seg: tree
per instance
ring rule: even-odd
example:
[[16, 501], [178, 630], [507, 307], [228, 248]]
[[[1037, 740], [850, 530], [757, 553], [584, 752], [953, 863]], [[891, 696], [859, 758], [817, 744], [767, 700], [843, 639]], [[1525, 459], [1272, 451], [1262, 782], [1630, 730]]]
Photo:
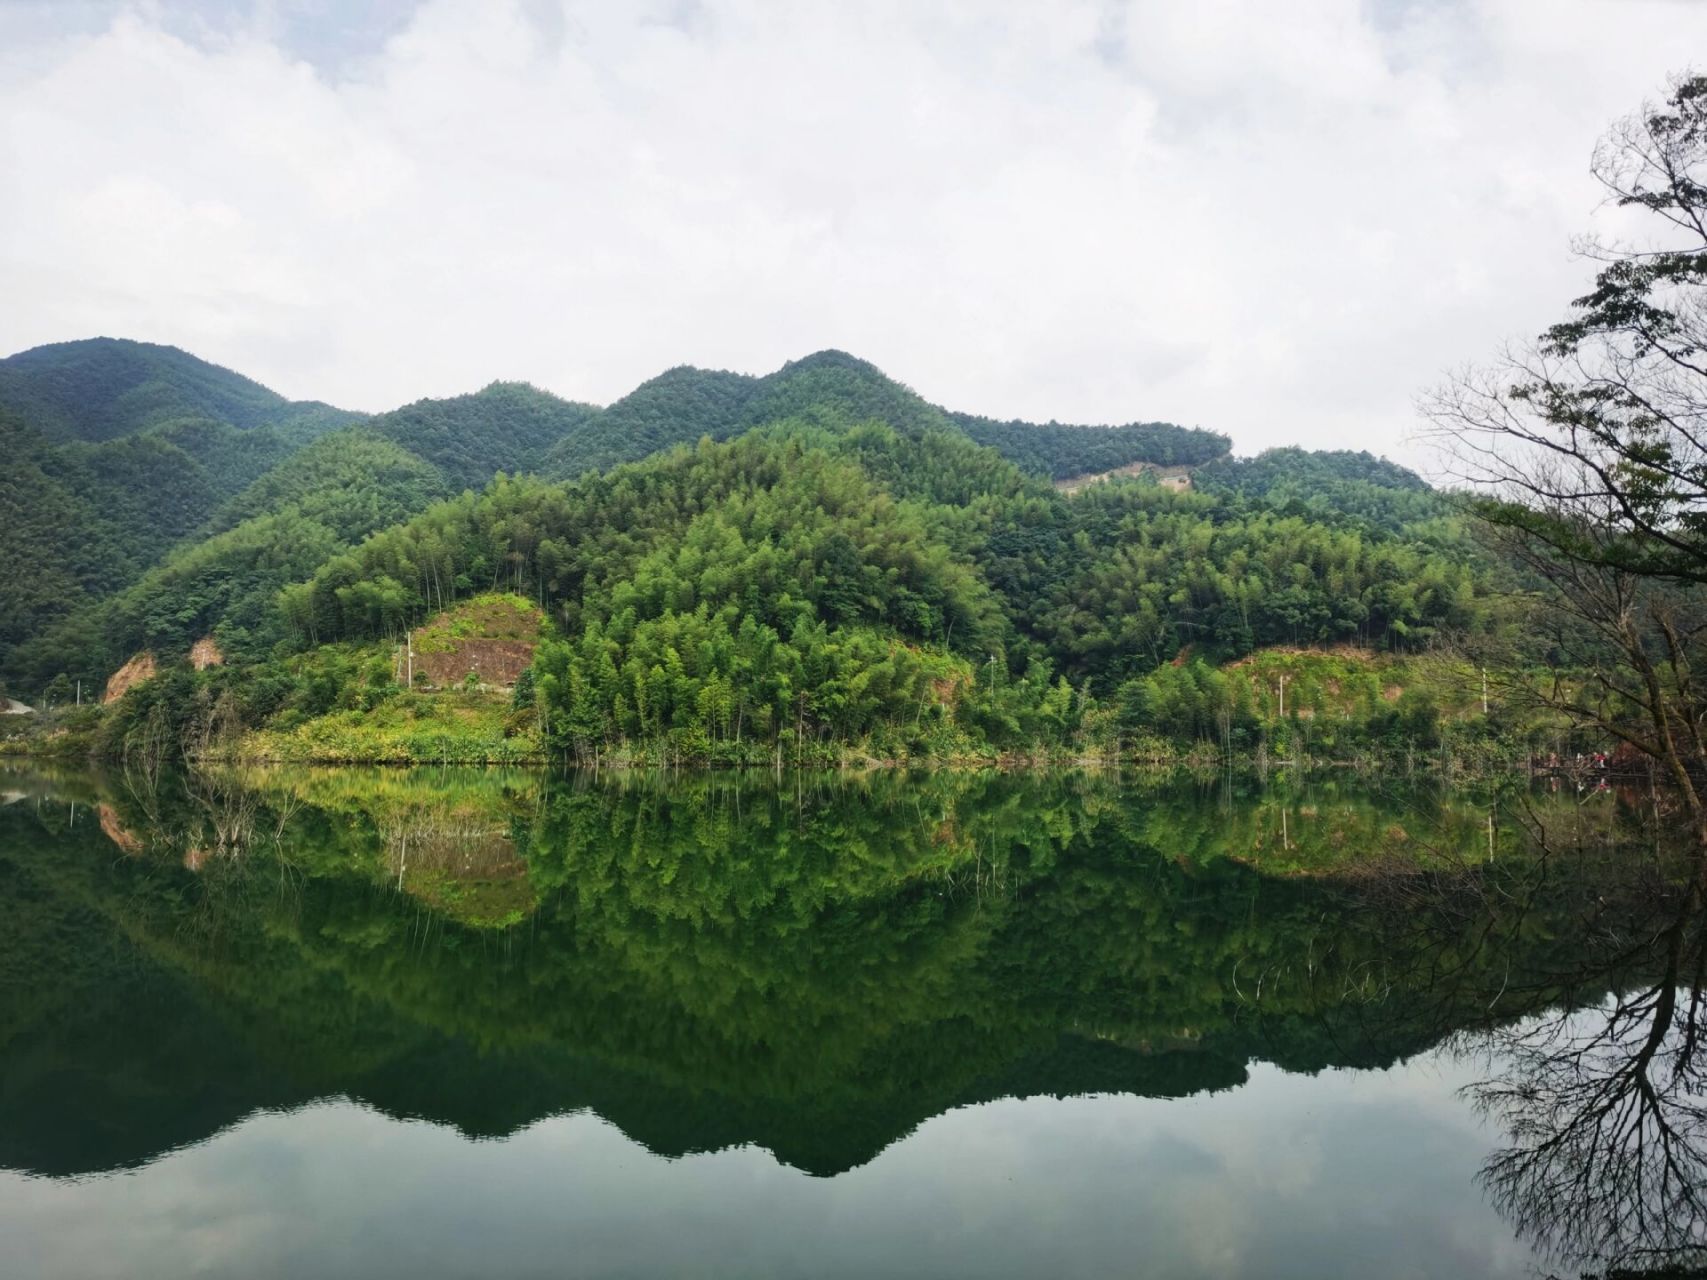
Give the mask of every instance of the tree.
[[62, 705], [74, 697], [74, 689], [71, 679], [63, 673], [59, 673], [49, 682], [44, 692], [44, 699], [50, 707]]
[[1591, 170], [1617, 209], [1628, 210], [1648, 230], [1646, 241], [1587, 238], [1577, 248], [1599, 265], [1592, 290], [1573, 302], [1569, 317], [1490, 368], [1461, 374], [1423, 401], [1456, 477], [1477, 490], [1476, 509], [1495, 540], [1531, 571], [1542, 586], [1540, 620], [1554, 649], [1556, 676], [1547, 687], [1529, 686], [1540, 701], [1624, 742], [1656, 762], [1669, 778], [1700, 844], [1707, 849], [1707, 692], [1699, 677], [1707, 625], [1707, 371], [1707, 76], [1674, 78], [1667, 97], [1615, 125], [1595, 150]]

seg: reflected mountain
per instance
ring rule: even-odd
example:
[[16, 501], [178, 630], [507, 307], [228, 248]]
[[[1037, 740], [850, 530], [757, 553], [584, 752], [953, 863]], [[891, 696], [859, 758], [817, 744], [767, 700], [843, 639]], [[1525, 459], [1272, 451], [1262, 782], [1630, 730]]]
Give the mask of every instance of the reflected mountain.
[[[1660, 854], [1633, 856], [1618, 832], [1630, 816], [1617, 797], [1443, 798], [1340, 787], [1162, 786], [1106, 775], [557, 777], [531, 772], [298, 770], [148, 778], [1, 774], [0, 903], [0, 1165], [54, 1178], [136, 1167], [256, 1113], [346, 1095], [393, 1116], [424, 1118], [477, 1138], [505, 1136], [550, 1115], [592, 1110], [661, 1156], [757, 1144], [792, 1166], [827, 1177], [865, 1163], [932, 1115], [995, 1098], [1113, 1093], [1169, 1098], [1237, 1087], [1256, 1061], [1295, 1071], [1383, 1067], [1445, 1042], [1492, 1055], [1483, 1103], [1517, 1141], [1488, 1167], [1489, 1189], [1522, 1229], [1544, 1236], [1549, 1218], [1586, 1221], [1577, 1177], [1601, 1131], [1565, 1113], [1624, 1088], [1674, 1183], [1699, 1182], [1698, 998], [1663, 995], [1701, 982], [1700, 890]], [[1642, 1174], [1642, 1193], [1613, 1192], [1638, 1235], [1656, 1212], [1699, 1233], [1699, 1204]], [[1604, 1014], [1612, 1028], [1559, 1068], [1526, 1051]], [[1652, 1045], [1636, 1075], [1617, 1075], [1616, 1057]], [[1578, 1258], [1610, 1255], [1606, 1230]]]

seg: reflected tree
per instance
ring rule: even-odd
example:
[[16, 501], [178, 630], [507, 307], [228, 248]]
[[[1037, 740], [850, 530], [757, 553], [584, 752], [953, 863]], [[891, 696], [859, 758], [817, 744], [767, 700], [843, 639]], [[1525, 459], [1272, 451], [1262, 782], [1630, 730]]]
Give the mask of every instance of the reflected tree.
[[1489, 1034], [1487, 1046], [1499, 1070], [1470, 1089], [1476, 1104], [1505, 1130], [1509, 1144], [1486, 1160], [1481, 1176], [1495, 1205], [1530, 1239], [1569, 1265], [1605, 1265], [1625, 1274], [1699, 1274], [1707, 1264], [1707, 1087], [1703, 980], [1707, 975], [1707, 937], [1699, 882], [1682, 895], [1662, 927], [1634, 940], [1618, 963], [1634, 961], [1645, 975], [1589, 1010], [1553, 1012]]

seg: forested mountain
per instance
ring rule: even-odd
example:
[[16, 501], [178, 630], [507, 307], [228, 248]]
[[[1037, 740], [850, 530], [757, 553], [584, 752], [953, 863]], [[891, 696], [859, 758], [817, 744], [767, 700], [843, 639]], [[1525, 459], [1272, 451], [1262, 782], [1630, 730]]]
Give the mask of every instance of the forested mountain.
[[[42, 567], [1, 591], [0, 654], [8, 674], [44, 678], [66, 667], [92, 680], [133, 650], [222, 622], [239, 634], [267, 609], [280, 586], [315, 569], [327, 556], [468, 486], [482, 488], [498, 471], [533, 469], [564, 432], [594, 411], [521, 384], [496, 383], [477, 394], [423, 402], [319, 434], [304, 446], [282, 434], [293, 427], [242, 427], [201, 417], [151, 426], [93, 444], [76, 441], [58, 444], [0, 410], [0, 427], [15, 462], [0, 480], [0, 501], [16, 515], [0, 533], [0, 549], [12, 564]], [[144, 348], [169, 353], [169, 367], [200, 367], [271, 397], [271, 393], [168, 348]]]
[[11, 570], [0, 593], [0, 654], [130, 583], [176, 544], [203, 530], [215, 511], [311, 439], [361, 418], [323, 404], [290, 402], [259, 384], [170, 347], [104, 338], [39, 347], [0, 361], [0, 430], [6, 462], [0, 488], [6, 518], [0, 532], [0, 552]]
[[[763, 423], [788, 419], [832, 428], [878, 421], [908, 435], [962, 432], [993, 445], [1036, 475], [1069, 475], [1142, 461], [1202, 461], [1226, 453], [1225, 437], [1158, 424], [1117, 428], [1033, 426], [948, 414], [853, 356], [824, 351], [761, 377], [677, 367], [606, 408], [569, 402], [522, 383], [495, 383], [475, 394], [415, 403], [366, 420], [316, 403], [292, 403], [252, 381], [169, 347], [108, 338], [41, 347], [0, 361], [0, 408], [14, 464], [4, 476], [9, 510], [29, 508], [0, 533], [0, 552], [35, 571], [3, 590], [0, 672], [30, 684], [69, 664], [90, 678], [137, 647], [178, 641], [184, 631], [221, 622], [245, 632], [279, 587], [360, 538], [466, 487], [480, 489], [501, 471], [570, 478], [702, 438], [724, 439]], [[124, 600], [105, 610], [97, 603], [122, 590]]]
[[79, 468], [74, 468], [40, 435], [6, 412], [0, 414], [0, 556], [6, 565], [4, 597], [0, 611], [0, 648], [9, 652], [55, 617], [107, 588], [112, 581], [134, 571], [122, 534], [90, 498], [91, 478]]
[[215, 525], [226, 525], [206, 539], [185, 544], [104, 605], [70, 619], [64, 628], [48, 634], [46, 647], [26, 648], [19, 658], [38, 669], [59, 651], [98, 653], [110, 669], [139, 647], [185, 652], [195, 639], [217, 629], [222, 641], [239, 651], [262, 652], [246, 642], [252, 634], [265, 634], [280, 589], [372, 532], [405, 519], [449, 491], [441, 471], [416, 455], [360, 427], [325, 437], [289, 458], [233, 504]]
[[185, 420], [211, 420], [242, 429], [271, 425], [280, 427], [288, 438], [302, 440], [360, 417], [318, 402], [291, 402], [258, 383], [172, 347], [120, 339], [98, 338], [45, 345], [0, 360], [0, 408], [8, 409], [54, 441], [103, 441]]
[[1248, 684], [1224, 678], [1212, 665], [1268, 645], [1357, 644], [1400, 653], [1424, 647], [1435, 632], [1490, 624], [1472, 569], [1407, 538], [1331, 525], [1212, 494], [1177, 494], [1137, 479], [1068, 498], [955, 432], [907, 436], [883, 425], [837, 430], [796, 420], [677, 450], [564, 485], [514, 478], [443, 504], [328, 561], [307, 582], [284, 591], [269, 642], [282, 649], [380, 641], [473, 594], [505, 589], [545, 604], [556, 636], [540, 649], [533, 671], [550, 743], [577, 756], [649, 743], [694, 760], [852, 742], [880, 743], [885, 751], [952, 752], [981, 744], [1012, 750], [1070, 741], [1093, 717], [1116, 715], [1133, 731], [1246, 733], [1256, 713]]
[[540, 471], [549, 476], [571, 478], [589, 470], [600, 470], [706, 434], [719, 440], [738, 430], [758, 379], [747, 375], [678, 366], [643, 384], [572, 430], [550, 450]]
[[1058, 479], [1113, 471], [1137, 461], [1163, 466], [1196, 466], [1227, 456], [1231, 442], [1222, 434], [1162, 422], [1129, 424], [1113, 427], [1053, 423], [1037, 424], [1017, 420], [999, 421], [974, 415], [951, 413], [951, 421], [977, 443], [993, 448], [1031, 474]]
[[599, 412], [598, 406], [567, 401], [524, 383], [494, 382], [478, 393], [440, 400], [424, 400], [370, 419], [367, 428], [436, 466], [453, 491], [466, 487], [482, 488], [500, 470], [511, 474], [541, 471], [545, 466], [548, 453]]
[[1258, 499], [1271, 506], [1306, 513], [1319, 518], [1339, 517], [1361, 521], [1392, 532], [1446, 515], [1452, 509], [1449, 500], [1412, 471], [1363, 451], [1311, 451], [1291, 447], [1271, 449], [1251, 458], [1219, 457], [1194, 472], [1194, 484], [1201, 489]]
[[8, 411], [0, 412], [0, 558], [9, 568], [0, 591], [0, 652], [49, 626], [55, 620], [130, 583], [176, 543], [202, 528], [216, 507], [293, 452], [269, 427], [246, 432], [209, 421], [184, 422], [91, 444], [76, 442], [57, 446]]
[[[0, 638], [0, 675], [27, 691], [63, 674], [97, 681], [143, 649], [171, 668], [203, 636], [215, 637], [229, 667], [194, 679], [227, 692], [232, 715], [252, 726], [415, 698], [389, 657], [389, 639], [483, 593], [508, 592], [547, 622], [528, 680], [546, 743], [565, 753], [663, 750], [676, 759], [743, 758], [786, 748], [797, 757], [855, 741], [898, 753], [1028, 748], [1111, 732], [1240, 736], [1257, 723], [1251, 683], [1216, 669], [1267, 647], [1354, 645], [1365, 651], [1414, 654], [1439, 634], [1492, 627], [1479, 569], [1458, 547], [1450, 506], [1411, 473], [1365, 455], [1276, 450], [1255, 459], [1230, 459], [1225, 436], [1158, 423], [1111, 428], [1005, 422], [943, 411], [857, 358], [823, 351], [763, 377], [674, 368], [603, 410], [511, 382], [382, 414], [297, 444], [270, 427], [201, 420], [158, 424], [101, 442], [54, 442], [17, 418], [0, 420], [16, 463], [4, 475], [5, 554], [42, 570], [17, 587]], [[1197, 489], [1177, 494], [1139, 476], [1064, 495], [1049, 479], [1116, 470], [1136, 462], [1195, 467]], [[114, 722], [121, 727], [165, 697], [173, 719], [189, 713], [175, 676]]]
[[[12, 629], [10, 670], [29, 679], [64, 668], [67, 653], [80, 656], [77, 672], [92, 678], [140, 647], [182, 648], [220, 624], [228, 642], [243, 650], [246, 636], [263, 626], [279, 589], [374, 531], [404, 519], [468, 486], [482, 487], [499, 471], [538, 460], [545, 447], [592, 410], [519, 384], [494, 384], [478, 394], [415, 404], [327, 434], [286, 456], [234, 496], [216, 505], [206, 498], [188, 505], [173, 537], [119, 561], [96, 589], [75, 593], [49, 587], [20, 602], [29, 622]], [[47, 550], [67, 529], [50, 519], [33, 523], [32, 546]], [[142, 523], [140, 518], [97, 520], [103, 545]], [[144, 503], [160, 489], [135, 470], [125, 500]], [[157, 563], [175, 540], [197, 530], [200, 535]], [[116, 591], [113, 601], [97, 607], [89, 601]], [[130, 445], [126, 439], [95, 447], [102, 451]]]
[[286, 598], [282, 620], [313, 642], [385, 635], [472, 592], [507, 589], [554, 606], [565, 632], [732, 608], [735, 622], [759, 622], [786, 636], [800, 626], [871, 624], [912, 641], [984, 653], [1013, 649], [1101, 683], [1158, 664], [1189, 645], [1212, 657], [1236, 657], [1262, 645], [1353, 642], [1387, 648], [1419, 643], [1440, 623], [1463, 621], [1475, 588], [1464, 566], [1433, 562], [1404, 540], [1340, 529], [1206, 494], [1175, 494], [1143, 481], [1103, 486], [1070, 500], [963, 438], [940, 432], [913, 438], [879, 425], [839, 431], [793, 421], [749, 432], [730, 442], [681, 449], [565, 485], [518, 478], [444, 504], [338, 558]]
[[1005, 422], [940, 409], [864, 360], [829, 349], [788, 364], [764, 377], [678, 367], [647, 383], [570, 432], [551, 450], [542, 471], [552, 478], [572, 478], [588, 470], [602, 470], [705, 435], [719, 441], [754, 426], [786, 420], [811, 425], [838, 427], [880, 422], [910, 437], [932, 431], [961, 433], [1004, 454], [1029, 473], [1058, 478], [1109, 470], [1141, 460], [1163, 465], [1203, 463], [1228, 453], [1230, 442], [1221, 434], [1157, 423], [1113, 427]]

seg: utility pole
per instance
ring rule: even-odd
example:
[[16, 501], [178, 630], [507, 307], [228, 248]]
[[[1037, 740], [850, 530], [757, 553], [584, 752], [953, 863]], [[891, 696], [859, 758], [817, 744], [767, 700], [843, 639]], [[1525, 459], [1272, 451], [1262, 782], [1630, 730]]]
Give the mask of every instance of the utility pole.
[[76, 704], [79, 708], [81, 705], [81, 681], [79, 678], [76, 682]]
[[1279, 677], [1279, 717], [1283, 719], [1285, 716], [1284, 693], [1285, 685], [1287, 677], [1283, 672]]
[[412, 627], [406, 633], [407, 671], [406, 688], [412, 691], [413, 687], [413, 661], [412, 638]]
[[1486, 717], [1488, 712], [1487, 673], [1484, 666], [1481, 670], [1481, 682], [1482, 686], [1481, 703], [1482, 714]]

